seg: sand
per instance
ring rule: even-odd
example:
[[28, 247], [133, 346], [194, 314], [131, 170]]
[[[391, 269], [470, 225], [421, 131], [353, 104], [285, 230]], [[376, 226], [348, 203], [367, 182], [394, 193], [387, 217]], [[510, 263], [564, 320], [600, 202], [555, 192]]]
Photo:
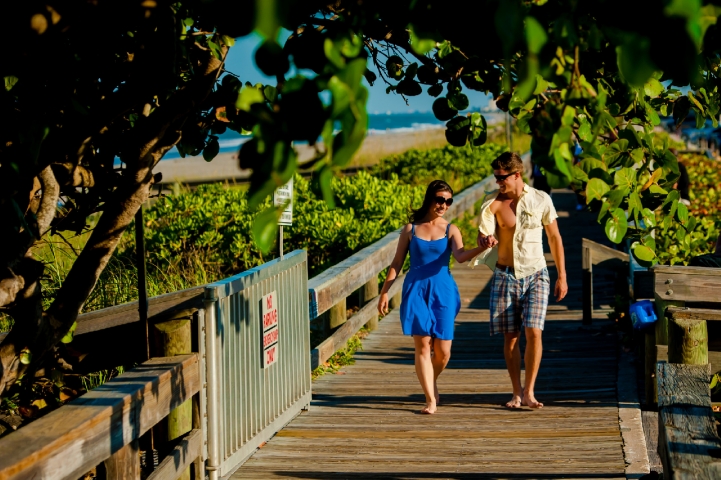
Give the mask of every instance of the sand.
[[[249, 178], [251, 171], [238, 168], [237, 152], [220, 154], [212, 162], [206, 162], [201, 156], [164, 160], [153, 170], [162, 173], [162, 184], [168, 184], [178, 183], [185, 184], [194, 184], [228, 180], [241, 181]], [[413, 148], [425, 149], [441, 147], [447, 144], [444, 133], [445, 127], [434, 129], [429, 129], [406, 132], [391, 132], [384, 134], [376, 134], [367, 136], [359, 151], [353, 159], [350, 166], [354, 167], [371, 165], [392, 154], [401, 153]], [[314, 156], [315, 150], [305, 145], [298, 145], [297, 149], [300, 163], [306, 162]]]

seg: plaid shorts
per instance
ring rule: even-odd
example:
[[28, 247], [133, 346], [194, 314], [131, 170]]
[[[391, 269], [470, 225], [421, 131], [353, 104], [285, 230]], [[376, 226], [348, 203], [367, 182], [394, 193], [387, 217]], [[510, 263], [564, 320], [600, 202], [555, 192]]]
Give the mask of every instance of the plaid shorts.
[[514, 333], [520, 331], [521, 327], [536, 328], [543, 330], [550, 291], [550, 278], [546, 267], [534, 273], [518, 280], [512, 273], [496, 269], [492, 275], [491, 286], [490, 311], [491, 315], [490, 326], [490, 334], [503, 333]]

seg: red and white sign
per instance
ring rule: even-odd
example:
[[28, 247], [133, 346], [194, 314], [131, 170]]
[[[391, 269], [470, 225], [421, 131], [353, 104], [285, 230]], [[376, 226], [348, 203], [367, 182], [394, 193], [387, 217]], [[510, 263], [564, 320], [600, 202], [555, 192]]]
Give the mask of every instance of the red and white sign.
[[278, 314], [276, 292], [274, 291], [269, 294], [262, 297], [261, 301], [262, 305], [261, 313], [262, 329], [263, 363], [264, 368], [268, 367], [277, 361], [278, 357], [278, 342], [279, 338], [278, 321]]

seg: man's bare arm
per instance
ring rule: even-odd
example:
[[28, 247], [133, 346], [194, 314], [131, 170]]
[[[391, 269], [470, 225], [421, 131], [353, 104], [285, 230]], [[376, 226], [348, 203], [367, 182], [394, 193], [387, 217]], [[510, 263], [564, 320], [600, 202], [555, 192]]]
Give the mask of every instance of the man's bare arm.
[[558, 277], [554, 290], [554, 294], [557, 302], [561, 301], [566, 295], [568, 291], [565, 264], [565, 255], [562, 240], [558, 226], [558, 221], [554, 221], [544, 227], [547, 235], [552, 256], [556, 265]]

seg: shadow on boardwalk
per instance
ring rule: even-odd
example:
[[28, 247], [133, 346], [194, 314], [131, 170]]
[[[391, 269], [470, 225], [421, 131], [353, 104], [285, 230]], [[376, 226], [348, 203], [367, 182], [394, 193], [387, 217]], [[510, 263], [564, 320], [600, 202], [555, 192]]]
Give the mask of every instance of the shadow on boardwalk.
[[[625, 467], [619, 428], [616, 384], [618, 363], [616, 337], [603, 313], [599, 311], [592, 330], [581, 327], [580, 251], [581, 235], [598, 241], [603, 233], [591, 214], [575, 212], [575, 200], [571, 194], [556, 193], [553, 198], [560, 213], [559, 225], [565, 242], [570, 293], [567, 300], [557, 305], [552, 301], [544, 334], [544, 356], [537, 384], [537, 397], [547, 405], [542, 410], [509, 410], [501, 406], [510, 398], [511, 388], [502, 353], [502, 336], [488, 336], [488, 284], [490, 269], [453, 268], [464, 305], [457, 319], [451, 362], [439, 380], [441, 401], [437, 415], [418, 415], [424, 399], [413, 368], [413, 340], [402, 335], [397, 314], [393, 311], [366, 340], [355, 364], [334, 375], [325, 375], [314, 383], [312, 408], [293, 421], [247, 461], [231, 478], [385, 478], [389, 479], [430, 478], [476, 479], [579, 478], [624, 478]], [[599, 294], [596, 309], [608, 304], [610, 299]], [[549, 260], [549, 270], [555, 283], [555, 266]]]

